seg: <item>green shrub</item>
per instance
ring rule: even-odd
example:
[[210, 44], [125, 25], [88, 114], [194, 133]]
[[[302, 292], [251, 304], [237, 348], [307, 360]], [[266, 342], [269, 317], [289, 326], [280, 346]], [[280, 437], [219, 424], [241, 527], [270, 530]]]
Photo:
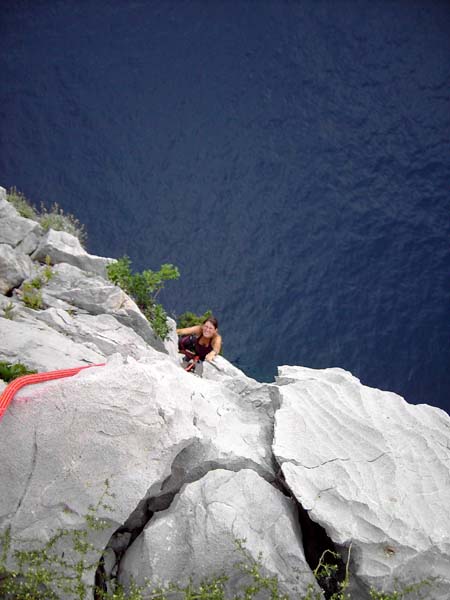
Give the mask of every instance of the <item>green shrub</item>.
[[107, 266], [107, 271], [108, 277], [114, 284], [118, 285], [128, 294], [132, 297], [140, 309], [146, 317], [159, 337], [164, 340], [167, 336], [169, 332], [167, 321], [167, 315], [162, 306], [156, 302], [156, 297], [163, 288], [166, 281], [171, 280], [178, 279], [179, 275], [179, 269], [171, 264], [163, 264], [159, 271], [145, 270], [140, 273], [131, 273], [131, 261], [126, 255], [113, 263]]
[[35, 310], [43, 309], [43, 299], [41, 290], [44, 284], [48, 283], [53, 276], [53, 272], [49, 264], [49, 257], [46, 257], [46, 265], [42, 268], [40, 273], [30, 281], [23, 283], [22, 288], [22, 300], [26, 306]]
[[45, 205], [41, 203], [41, 207], [39, 221], [44, 230], [47, 231], [51, 229], [59, 231], [64, 231], [78, 238], [81, 244], [84, 246], [87, 240], [87, 235], [84, 227], [75, 216], [69, 213], [65, 213], [61, 207], [57, 203], [53, 203], [49, 211]]
[[78, 238], [81, 244], [85, 246], [87, 239], [87, 235], [84, 227], [75, 216], [69, 213], [65, 213], [57, 203], [53, 203], [49, 210], [42, 202], [39, 210], [27, 199], [23, 193], [12, 187], [7, 194], [7, 200], [14, 206], [21, 216], [34, 220], [40, 223], [45, 231], [52, 229], [59, 231], [64, 231], [73, 235]]
[[38, 213], [36, 209], [28, 200], [23, 193], [19, 191], [13, 186], [7, 193], [7, 199], [16, 209], [21, 216], [27, 218], [38, 221]]
[[41, 285], [37, 288], [36, 285], [37, 278], [30, 282], [25, 282], [22, 286], [22, 299], [25, 305], [29, 308], [36, 310], [42, 309], [43, 305], [42, 293], [40, 289]]
[[197, 315], [193, 312], [187, 311], [177, 317], [177, 327], [181, 329], [181, 328], [185, 328], [190, 327], [201, 324], [209, 317], [213, 315], [211, 310], [207, 310], [203, 315]]
[[13, 380], [24, 375], [33, 374], [37, 373], [37, 371], [28, 369], [24, 364], [20, 363], [9, 363], [4, 361], [0, 361], [0, 378], [7, 383]]
[[36, 289], [41, 289], [43, 285], [43, 283], [42, 279], [38, 276], [37, 276], [29, 282], [32, 287]]
[[[241, 557], [235, 564], [233, 573], [212, 575], [195, 585], [192, 581], [183, 586], [174, 582], [162, 588], [153, 586], [151, 582], [141, 587], [133, 583], [126, 590], [114, 580], [110, 581], [111, 592], [85, 583], [85, 575], [96, 566], [87, 559], [92, 550], [99, 555], [100, 551], [89, 540], [89, 535], [105, 528], [107, 523], [95, 516], [100, 506], [108, 508], [103, 499], [106, 493], [111, 498], [108, 488], [97, 505], [89, 507], [85, 528], [78, 530], [61, 529], [45, 544], [23, 551], [11, 551], [12, 539], [8, 529], [0, 537], [0, 597], [15, 600], [59, 600], [63, 599], [82, 600], [93, 598], [101, 600], [290, 600], [290, 596], [282, 591], [278, 577], [274, 575], [265, 575], [261, 552], [255, 560], [245, 548], [245, 540], [236, 540], [237, 550]], [[386, 592], [369, 591], [372, 600], [406, 600], [410, 594], [416, 593], [425, 585], [431, 584], [427, 581], [405, 587], [402, 591]], [[237, 595], [231, 596], [226, 593], [226, 584], [230, 576], [244, 573], [247, 577]], [[348, 566], [340, 591], [329, 596], [329, 600], [358, 600], [345, 591], [349, 582]], [[57, 551], [57, 542], [62, 539], [69, 540], [73, 551], [71, 559], [66, 558]], [[310, 583], [304, 596], [296, 595], [294, 600], [321, 600], [322, 596]], [[315, 577], [329, 571], [328, 566], [322, 559], [314, 573]], [[16, 566], [11, 569], [12, 561]]]
[[[30, 542], [31, 549], [11, 551], [12, 540], [10, 530], [6, 529], [0, 536], [0, 597], [12, 600], [57, 600], [64, 599], [82, 600], [93, 597], [93, 587], [85, 582], [86, 574], [97, 566], [89, 561], [91, 551], [99, 552], [90, 540], [92, 534], [107, 527], [106, 522], [97, 517], [99, 508], [112, 509], [105, 502], [105, 497], [113, 497], [109, 492], [109, 483], [105, 482], [105, 490], [97, 504], [89, 507], [85, 520], [85, 527], [79, 530], [59, 529], [53, 537], [43, 545]], [[70, 540], [72, 558], [66, 557], [58, 551], [59, 540]], [[12, 569], [11, 564], [15, 565]]]
[[13, 317], [14, 304], [11, 302], [10, 302], [3, 308], [3, 317], [12, 321]]

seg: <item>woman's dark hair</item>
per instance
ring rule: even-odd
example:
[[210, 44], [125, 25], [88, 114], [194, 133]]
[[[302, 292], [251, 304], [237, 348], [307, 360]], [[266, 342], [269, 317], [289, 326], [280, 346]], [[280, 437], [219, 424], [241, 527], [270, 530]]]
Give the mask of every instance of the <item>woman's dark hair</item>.
[[218, 328], [218, 320], [212, 315], [203, 320], [203, 324], [210, 322], [217, 330]]

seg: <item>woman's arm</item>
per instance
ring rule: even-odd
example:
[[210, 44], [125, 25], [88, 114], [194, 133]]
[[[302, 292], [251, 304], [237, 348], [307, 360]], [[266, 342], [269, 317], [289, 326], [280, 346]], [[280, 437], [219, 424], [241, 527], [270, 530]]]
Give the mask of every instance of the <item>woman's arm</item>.
[[222, 343], [222, 339], [220, 335], [218, 334], [217, 334], [212, 341], [211, 345], [212, 345], [213, 350], [206, 355], [205, 359], [208, 361], [212, 361], [220, 352]]
[[191, 327], [176, 329], [177, 336], [178, 335], [185, 335], [192, 334], [199, 335], [202, 333], [202, 329], [200, 325], [191, 326]]

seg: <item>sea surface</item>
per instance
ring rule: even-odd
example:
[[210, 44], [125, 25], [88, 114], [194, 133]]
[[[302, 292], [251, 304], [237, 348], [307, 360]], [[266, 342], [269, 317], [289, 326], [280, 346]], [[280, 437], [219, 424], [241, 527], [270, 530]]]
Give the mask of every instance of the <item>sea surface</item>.
[[34, 204], [56, 202], [86, 225], [90, 253], [113, 257], [130, 256], [134, 270], [155, 269], [167, 261], [180, 267], [181, 280], [168, 283], [161, 298], [170, 314], [211, 309], [219, 319], [226, 357], [252, 377], [271, 382], [279, 365], [294, 364], [316, 368], [339, 367], [350, 371], [365, 384], [398, 393], [413, 403], [428, 403], [450, 411], [450, 2], [427, 0], [262, 0], [258, 1], [108, 0], [18, 0], [0, 3], [0, 186], [19, 188]]

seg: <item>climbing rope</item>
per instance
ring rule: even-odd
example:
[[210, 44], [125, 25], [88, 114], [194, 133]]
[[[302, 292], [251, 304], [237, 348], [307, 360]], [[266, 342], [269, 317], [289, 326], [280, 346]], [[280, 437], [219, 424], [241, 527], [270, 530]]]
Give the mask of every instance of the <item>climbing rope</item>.
[[14, 397], [18, 390], [27, 385], [68, 377], [75, 375], [82, 370], [93, 367], [104, 366], [105, 362], [100, 364], [88, 365], [84, 366], [34, 374], [26, 375], [17, 378], [10, 382], [3, 392], [0, 397], [0, 421], [8, 406]]
[[200, 356], [196, 355], [195, 352], [186, 349], [182, 349], [178, 351], [183, 354], [188, 358], [190, 359], [189, 363], [188, 363], [187, 367], [183, 367], [185, 371], [189, 372], [190, 371], [194, 369], [195, 371], [195, 366], [198, 361], [200, 360]]

